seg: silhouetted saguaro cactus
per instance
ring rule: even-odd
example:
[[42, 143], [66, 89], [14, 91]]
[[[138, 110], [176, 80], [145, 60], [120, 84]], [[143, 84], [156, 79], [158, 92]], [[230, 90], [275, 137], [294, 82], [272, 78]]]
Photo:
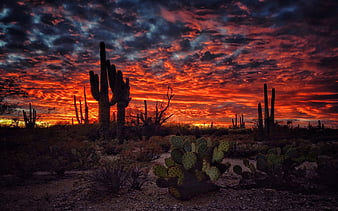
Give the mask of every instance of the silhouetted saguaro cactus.
[[[73, 95], [73, 102], [75, 111], [76, 119], [78, 123], [78, 124], [82, 124], [82, 118], [81, 120], [78, 114], [78, 110], [76, 102], [76, 97], [77, 96]], [[80, 110], [82, 110], [82, 107], [80, 102]]]
[[[125, 109], [128, 105], [131, 99], [130, 96], [130, 92], [129, 79], [123, 80], [123, 76], [121, 71], [116, 71], [115, 65], [110, 65], [109, 60], [106, 60], [105, 44], [102, 41], [100, 44], [100, 66], [101, 68], [100, 77], [92, 71], [89, 72], [90, 76], [91, 91], [94, 99], [98, 101], [99, 105], [99, 120], [103, 134], [104, 141], [108, 139], [108, 133], [110, 118], [110, 106], [117, 104], [117, 138], [121, 144], [123, 141], [123, 131], [125, 120]], [[108, 88], [108, 81], [111, 90], [113, 93], [113, 97], [109, 103]]]
[[[77, 119], [78, 124], [82, 124], [87, 125], [89, 124], [88, 113], [88, 106], [86, 96], [86, 90], [84, 86], [84, 115], [83, 117], [82, 103], [80, 99], [79, 102], [79, 112], [78, 112], [76, 96], [75, 95], [73, 96], [74, 106], [76, 117], [76, 121]], [[80, 116], [79, 114], [80, 112]]]
[[124, 81], [122, 72], [120, 71], [116, 71], [116, 68], [114, 64], [110, 65], [110, 61], [107, 61], [107, 64], [109, 80], [110, 87], [113, 94], [112, 101], [111, 99], [110, 105], [114, 105], [117, 104], [117, 140], [118, 138], [120, 144], [123, 143], [124, 136], [125, 114], [125, 108], [128, 106], [131, 99], [130, 96], [130, 91], [129, 78], [128, 78]]
[[275, 102], [275, 88], [272, 88], [271, 104], [271, 108], [270, 121], [270, 129], [273, 129], [275, 124], [274, 121], [275, 121], [274, 118], [274, 112], [275, 108], [274, 110]]
[[106, 57], [105, 46], [104, 42], [100, 42], [100, 80], [98, 74], [94, 74], [93, 70], [89, 72], [90, 77], [91, 91], [93, 98], [98, 101], [99, 107], [99, 120], [101, 128], [103, 131], [103, 140], [107, 140], [109, 126], [110, 114], [110, 106], [108, 94], [108, 77], [106, 63]]
[[89, 124], [89, 110], [87, 102], [86, 89], [84, 85], [84, 97], [85, 109], [84, 107], [85, 113], [84, 124], [87, 125]]
[[[269, 135], [271, 131], [274, 127], [275, 115], [274, 116], [275, 108], [275, 88], [272, 88], [271, 105], [271, 112], [269, 116], [268, 94], [267, 89], [267, 84], [264, 84], [264, 112], [265, 110], [264, 117], [264, 129], [265, 135]], [[261, 104], [259, 102], [258, 107], [258, 127], [260, 131], [263, 126], [261, 125], [263, 125]]]
[[260, 136], [262, 136], [264, 132], [263, 131], [263, 119], [262, 110], [261, 103], [258, 103], [258, 127]]
[[240, 128], [245, 128], [244, 114], [242, 113], [241, 117], [240, 118]]
[[33, 108], [32, 110], [32, 106], [30, 102], [29, 105], [29, 116], [27, 116], [27, 114], [23, 109], [23, 115], [26, 129], [27, 128], [34, 128], [36, 124], [36, 110]]
[[[244, 114], [242, 112], [242, 115], [235, 114], [235, 119], [232, 119], [232, 128], [245, 128]], [[239, 124], [238, 126], [238, 121], [237, 121], [238, 119], [238, 115], [239, 117]]]
[[269, 112], [268, 97], [267, 88], [267, 84], [264, 84], [264, 119], [265, 131], [268, 135], [269, 131], [270, 122], [269, 119]]

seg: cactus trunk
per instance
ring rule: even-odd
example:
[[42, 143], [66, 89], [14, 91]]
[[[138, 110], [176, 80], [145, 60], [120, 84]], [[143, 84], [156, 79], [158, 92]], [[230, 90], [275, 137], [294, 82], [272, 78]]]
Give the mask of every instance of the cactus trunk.
[[87, 125], [89, 124], [89, 113], [88, 115], [89, 111], [87, 101], [86, 92], [85, 85], [84, 87], [84, 97], [85, 109], [84, 109], [85, 111], [84, 124]]
[[264, 108], [265, 106], [264, 120], [265, 130], [268, 135], [269, 133], [269, 128], [270, 130], [269, 126], [270, 124], [269, 117], [269, 113], [268, 98], [267, 88], [267, 84], [264, 84]]
[[258, 127], [260, 136], [263, 135], [263, 119], [262, 110], [261, 103], [258, 103]]
[[76, 119], [79, 125], [80, 124], [81, 124], [80, 118], [79, 118], [77, 106], [76, 101], [76, 97], [74, 94], [73, 99], [74, 107], [75, 109]]
[[[260, 102], [258, 105], [258, 125], [259, 133], [262, 137], [264, 135], [268, 137], [273, 130], [273, 129], [275, 126], [275, 88], [272, 88], [271, 101], [271, 112], [269, 116], [268, 94], [267, 89], [267, 84], [264, 84], [264, 104], [265, 108], [264, 119], [264, 126], [263, 128], [262, 110]], [[263, 130], [264, 127], [264, 132]]]
[[124, 133], [125, 117], [125, 106], [123, 104], [119, 103], [118, 102], [117, 107], [117, 138], [119, 142], [119, 144], [123, 144], [124, 137]]
[[110, 118], [110, 109], [108, 93], [108, 84], [107, 75], [106, 58], [105, 45], [102, 41], [100, 44], [100, 57], [101, 77], [100, 87], [99, 100], [99, 119], [101, 126], [103, 130], [108, 130], [109, 126]]
[[108, 139], [108, 133], [110, 118], [110, 106], [108, 92], [108, 81], [107, 77], [108, 77], [106, 61], [106, 57], [105, 46], [104, 42], [101, 42], [100, 45], [100, 80], [99, 78], [97, 74], [96, 74], [92, 71], [89, 72], [90, 76], [91, 91], [94, 98], [94, 99], [98, 101], [99, 107], [99, 121], [102, 133], [103, 139], [106, 140]]
[[274, 126], [274, 114], [275, 108], [274, 110], [275, 102], [275, 88], [272, 88], [272, 92], [271, 103], [271, 107], [270, 122], [270, 128], [273, 128]]

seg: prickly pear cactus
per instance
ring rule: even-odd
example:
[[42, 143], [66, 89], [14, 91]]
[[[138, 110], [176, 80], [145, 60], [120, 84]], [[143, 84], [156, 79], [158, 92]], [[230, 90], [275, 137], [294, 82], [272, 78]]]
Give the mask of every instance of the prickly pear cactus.
[[220, 150], [224, 152], [228, 152], [230, 148], [230, 146], [229, 142], [225, 141], [221, 141], [223, 142], [220, 142], [218, 147], [219, 149]]
[[153, 171], [154, 174], [159, 177], [166, 177], [168, 176], [167, 172], [167, 168], [161, 165], [158, 164], [154, 166]]
[[266, 154], [261, 154], [261, 153], [256, 156], [257, 165], [257, 169], [261, 171], [263, 171], [267, 173], [272, 173], [278, 171], [286, 165], [290, 165], [290, 168], [291, 166], [299, 164], [297, 161], [299, 157], [297, 150], [294, 147], [290, 146], [286, 146], [282, 151], [282, 149], [278, 147], [269, 149]]
[[178, 178], [178, 180], [177, 184], [182, 184], [184, 179], [184, 173], [182, 169], [177, 166], [173, 166], [173, 167], [168, 168], [168, 177], [174, 177]]
[[182, 137], [176, 136], [172, 136], [170, 140], [172, 149], [182, 149], [184, 144], [183, 139]]
[[187, 152], [183, 155], [182, 159], [182, 163], [185, 169], [187, 170], [191, 169], [195, 165], [197, 161], [197, 157], [195, 153], [191, 152]]
[[218, 179], [221, 174], [218, 168], [214, 166], [211, 167], [207, 169], [206, 169], [205, 173], [209, 176], [212, 182], [214, 182]]
[[155, 175], [159, 177], [156, 181], [157, 187], [168, 188], [170, 194], [178, 199], [185, 200], [189, 199], [197, 194], [219, 189], [217, 185], [213, 184], [230, 166], [221, 163], [225, 156], [225, 154], [229, 149], [229, 144], [226, 142], [211, 141], [210, 139], [200, 138], [196, 140], [191, 140], [191, 138], [185, 138], [176, 136], [172, 136], [170, 140], [171, 144], [171, 157], [165, 159], [165, 166], [159, 165], [155, 165], [153, 170]]
[[202, 181], [207, 180], [208, 176], [204, 173], [206, 172], [201, 171], [196, 169], [195, 172], [196, 179], [199, 181]]
[[235, 165], [233, 168], [233, 172], [239, 175], [242, 175], [242, 167], [238, 165]]
[[214, 162], [220, 163], [224, 158], [224, 153], [223, 151], [218, 149], [218, 147], [215, 147], [213, 151], [212, 160]]
[[182, 164], [183, 152], [179, 149], [175, 149], [171, 151], [171, 157], [174, 161], [175, 162], [181, 164]]
[[175, 161], [170, 157], [165, 159], [165, 164], [167, 167], [171, 167], [175, 165]]
[[192, 146], [190, 142], [188, 141], [184, 141], [183, 147], [184, 151], [189, 152], [193, 151], [192, 150]]

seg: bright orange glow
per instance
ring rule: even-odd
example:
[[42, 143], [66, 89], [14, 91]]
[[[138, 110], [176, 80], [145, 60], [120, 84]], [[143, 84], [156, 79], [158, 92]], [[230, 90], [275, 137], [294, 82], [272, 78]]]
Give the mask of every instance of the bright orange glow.
[[[0, 118], [17, 119], [22, 120], [22, 109], [27, 109], [30, 101], [37, 110], [39, 121], [54, 124], [60, 122], [70, 124], [75, 117], [73, 102], [73, 95], [83, 102], [83, 89], [85, 85], [89, 109], [90, 123], [96, 122], [98, 115], [98, 103], [90, 94], [89, 71], [100, 72], [99, 41], [105, 41], [107, 58], [130, 80], [132, 102], [127, 109], [128, 121], [143, 110], [143, 101], [147, 100], [150, 113], [154, 111], [156, 102], [164, 101], [168, 85], [172, 88], [175, 94], [167, 114], [175, 114], [168, 123], [190, 123], [196, 125], [229, 125], [236, 114], [243, 114], [248, 125], [254, 125], [257, 118], [257, 105], [260, 101], [264, 107], [263, 84], [267, 82], [271, 98], [271, 88], [276, 88], [276, 99], [275, 118], [283, 124], [288, 120], [316, 121], [321, 119], [327, 126], [338, 127], [337, 70], [338, 49], [336, 45], [338, 36], [336, 15], [329, 13], [313, 13], [317, 7], [330, 8], [332, 3], [323, 1], [313, 1], [307, 4], [299, 4], [298, 1], [285, 3], [259, 0], [260, 1], [233, 1], [227, 4], [222, 1], [206, 1], [200, 4], [193, 1], [144, 1], [130, 1], [127, 5], [120, 1], [108, 1], [107, 6], [94, 1], [85, 5], [77, 1], [64, 3], [47, 3], [43, 1], [21, 1], [5, 6], [0, 16], [4, 22], [4, 29], [0, 33], [4, 38], [0, 43], [0, 71], [2, 79], [15, 79], [21, 89], [28, 93], [28, 97], [8, 96], [5, 101], [16, 105], [20, 108], [12, 114], [4, 114]], [[17, 16], [17, 11], [22, 11], [22, 15]], [[111, 108], [112, 112], [116, 111], [116, 106]]]

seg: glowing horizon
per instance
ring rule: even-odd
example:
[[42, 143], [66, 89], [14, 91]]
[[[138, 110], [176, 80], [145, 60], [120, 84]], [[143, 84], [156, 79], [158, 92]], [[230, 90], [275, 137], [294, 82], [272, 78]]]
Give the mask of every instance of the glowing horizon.
[[5, 98], [6, 102], [17, 104], [20, 109], [11, 115], [2, 115], [0, 118], [22, 118], [21, 109], [27, 109], [30, 101], [37, 110], [39, 121], [51, 123], [76, 121], [73, 103], [73, 94], [83, 101], [83, 86], [85, 86], [89, 108], [90, 122], [97, 120], [97, 102], [91, 97], [88, 71], [92, 70], [99, 74], [99, 41], [105, 41], [107, 50], [107, 58], [130, 79], [132, 101], [127, 109], [127, 114], [133, 115], [143, 110], [143, 100], [148, 100], [150, 112], [154, 109], [154, 103], [165, 95], [168, 86], [172, 87], [175, 95], [167, 113], [175, 115], [169, 122], [200, 124], [229, 125], [236, 114], [243, 114], [248, 124], [257, 118], [257, 105], [260, 101], [263, 107], [263, 84], [267, 82], [270, 96], [272, 88], [276, 88], [276, 119], [285, 122], [289, 120], [304, 122], [310, 121], [314, 125], [317, 120], [321, 120], [326, 126], [338, 128], [338, 108], [337, 77], [338, 57], [337, 36], [337, 2], [332, 0], [320, 2], [314, 0], [302, 1], [228, 1], [170, 1], [162, 2], [147, 0], [108, 1], [103, 5], [95, 1], [58, 1], [54, 3], [40, 3], [36, 1], [19, 1], [5, 2], [0, 15], [1, 37], [0, 70], [2, 78], [15, 78], [22, 89], [28, 93], [28, 98], [12, 97]]

